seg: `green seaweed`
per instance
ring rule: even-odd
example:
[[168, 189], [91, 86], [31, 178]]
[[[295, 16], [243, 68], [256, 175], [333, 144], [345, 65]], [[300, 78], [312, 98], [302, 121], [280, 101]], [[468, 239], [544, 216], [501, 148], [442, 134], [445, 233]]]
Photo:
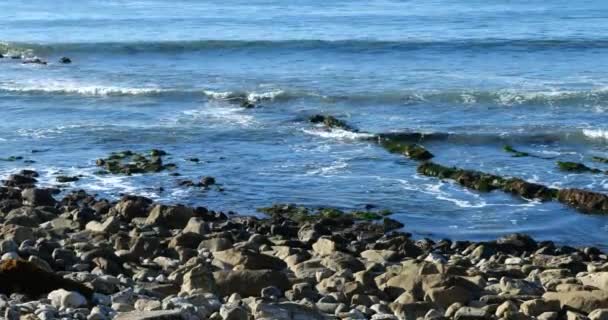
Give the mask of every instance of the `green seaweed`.
[[530, 156], [530, 154], [526, 152], [519, 151], [515, 149], [511, 146], [509, 145], [505, 145], [503, 148], [503, 150], [509, 153], [511, 153], [513, 157], [526, 157]]
[[560, 170], [568, 172], [581, 173], [589, 172], [590, 173], [603, 173], [603, 171], [595, 168], [591, 168], [581, 163], [564, 161], [558, 161], [557, 164]]

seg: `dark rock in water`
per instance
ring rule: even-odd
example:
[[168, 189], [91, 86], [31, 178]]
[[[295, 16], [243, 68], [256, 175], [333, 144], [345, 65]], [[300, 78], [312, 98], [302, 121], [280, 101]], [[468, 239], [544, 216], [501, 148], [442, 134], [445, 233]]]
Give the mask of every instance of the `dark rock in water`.
[[203, 187], [208, 187], [216, 184], [216, 182], [215, 178], [207, 176], [208, 177], [203, 177], [200, 182], [200, 185]]
[[516, 194], [527, 199], [533, 199], [550, 200], [556, 197], [557, 193], [557, 189], [553, 189], [542, 185], [528, 182], [522, 179], [516, 178], [511, 178], [513, 179], [508, 179], [503, 182], [502, 190], [509, 193]]
[[57, 201], [53, 198], [52, 193], [53, 195], [53, 190], [49, 189], [33, 188], [23, 189], [21, 196], [24, 204], [32, 206], [54, 206]]
[[13, 55], [9, 58], [16, 60], [18, 60], [22, 59], [22, 56], [18, 55]]
[[150, 152], [150, 157], [130, 151], [115, 152], [106, 158], [96, 160], [96, 165], [104, 168], [109, 172], [113, 174], [124, 174], [129, 175], [133, 174], [159, 172], [165, 170], [172, 170], [176, 168], [176, 164], [163, 164], [162, 157], [168, 154], [164, 150], [153, 149]]
[[518, 178], [514, 178], [506, 179], [499, 176], [471, 170], [467, 170], [451, 167], [446, 167], [433, 163], [430, 162], [421, 164], [418, 168], [418, 172], [424, 175], [437, 177], [443, 179], [449, 179], [454, 180], [465, 187], [479, 191], [486, 192], [494, 190], [500, 190], [520, 196], [527, 199], [551, 200], [556, 196], [557, 190], [545, 187], [545, 186], [528, 182]]
[[25, 261], [9, 259], [0, 262], [0, 293], [8, 295], [15, 293], [25, 294], [32, 297], [37, 297], [57, 289], [65, 289], [71, 291], [76, 291], [90, 299], [93, 294], [93, 290], [77, 282], [64, 278], [57, 274], [43, 270], [33, 263]]
[[595, 156], [591, 158], [593, 159], [591, 160], [598, 162], [604, 163], [608, 163], [608, 158], [601, 157], [597, 156]]
[[0, 58], [4, 58], [4, 55], [0, 53]]
[[22, 188], [27, 187], [33, 187], [37, 181], [36, 179], [30, 176], [25, 175], [21, 174], [13, 174], [6, 178], [8, 179], [3, 181], [6, 186], [14, 187], [18, 187]]
[[58, 61], [63, 64], [68, 64], [72, 63], [72, 60], [69, 58], [67, 57], [63, 57]]
[[309, 118], [310, 122], [316, 124], [322, 124], [328, 128], [337, 128], [345, 130], [350, 131], [356, 132], [357, 130], [348, 125], [347, 123], [332, 116], [320, 115], [315, 115]]
[[512, 153], [514, 157], [526, 157], [531, 155], [528, 153], [519, 151], [515, 149], [511, 146], [509, 145], [505, 145], [503, 148], [503, 150], [509, 153]]
[[581, 163], [571, 162], [566, 162], [558, 161], [557, 164], [560, 170], [569, 172], [582, 173], [586, 172], [593, 173], [603, 173], [603, 171], [598, 169], [592, 168], [589, 167]]
[[46, 65], [47, 63], [47, 62], [39, 58], [30, 58], [22, 61], [23, 64], [33, 64]]
[[608, 213], [608, 195], [579, 189], [561, 189], [557, 194], [557, 199], [561, 202], [567, 204], [585, 212], [592, 213]]
[[79, 179], [79, 177], [73, 176], [58, 176], [57, 178], [56, 176], [56, 181], [60, 183], [65, 183], [78, 181]]
[[197, 163], [201, 161], [199, 160], [201, 159], [197, 158], [193, 157], [195, 158], [190, 158], [186, 160]]
[[23, 160], [23, 157], [21, 156], [10, 156], [7, 158], [0, 158], [1, 161], [5, 161], [12, 162], [20, 160]]
[[385, 218], [384, 217], [383, 222], [384, 229], [386, 232], [395, 230], [400, 229], [404, 227], [404, 224], [400, 222], [390, 218]]
[[397, 153], [402, 154], [411, 159], [419, 161], [423, 161], [428, 160], [435, 156], [419, 144], [404, 143], [399, 140], [386, 137], [378, 137], [378, 141], [380, 145], [392, 153]]
[[251, 109], [256, 107], [257, 106], [253, 103], [247, 100], [246, 100], [242, 102], [241, 103], [241, 107], [247, 109]]

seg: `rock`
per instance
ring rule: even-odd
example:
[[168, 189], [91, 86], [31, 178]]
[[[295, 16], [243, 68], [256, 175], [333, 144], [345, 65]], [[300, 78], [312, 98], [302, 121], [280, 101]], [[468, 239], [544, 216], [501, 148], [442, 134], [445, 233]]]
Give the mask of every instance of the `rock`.
[[257, 303], [251, 308], [255, 319], [290, 320], [294, 319], [311, 320], [325, 320], [326, 318], [319, 312], [307, 306], [289, 302], [277, 303], [266, 303], [263, 302]]
[[36, 206], [53, 206], [56, 204], [56, 200], [52, 196], [52, 191], [49, 189], [29, 188], [22, 191], [21, 196], [25, 205]]
[[273, 286], [283, 291], [289, 290], [290, 284], [286, 275], [282, 272], [271, 270], [235, 270], [231, 271], [218, 271], [213, 273], [214, 278], [220, 295], [225, 296], [229, 296], [230, 294], [237, 293], [244, 297], [253, 296], [259, 296], [263, 288]]
[[114, 233], [118, 231], [120, 227], [120, 224], [118, 218], [114, 216], [111, 216], [102, 223], [95, 221], [91, 221], [86, 224], [85, 229], [95, 233]]
[[114, 320], [190, 320], [182, 311], [178, 310], [164, 310], [162, 311], [134, 311], [130, 312], [120, 313], [117, 316]]
[[185, 227], [190, 219], [193, 215], [193, 211], [191, 208], [183, 206], [174, 206], [156, 205], [152, 210], [146, 220], [145, 223], [149, 225], [163, 225], [171, 229], [181, 229]]
[[576, 208], [583, 211], [592, 213], [595, 212], [605, 213], [608, 212], [608, 195], [603, 194], [579, 189], [562, 189], [558, 191], [557, 197], [558, 201], [567, 204]]
[[202, 290], [203, 292], [216, 293], [218, 289], [217, 288], [214, 278], [214, 276], [206, 266], [198, 265], [188, 272], [183, 276], [183, 281], [181, 291], [186, 293], [191, 292], [198, 290]]
[[219, 313], [223, 320], [247, 320], [249, 319], [249, 315], [247, 311], [243, 307], [236, 305], [234, 305], [224, 304], [220, 309]]
[[566, 319], [569, 320], [588, 320], [588, 318], [582, 314], [568, 310], [566, 313]]
[[513, 302], [509, 300], [507, 300], [497, 307], [495, 314], [497, 318], [503, 318], [509, 313], [513, 313], [518, 312], [519, 309], [517, 305]]
[[206, 240], [204, 240], [199, 243], [198, 250], [206, 249], [212, 252], [221, 251], [229, 249], [233, 246], [233, 243], [231, 239], [225, 238], [219, 237], [221, 238], [213, 238]]
[[252, 250], [244, 249], [227, 249], [229, 250], [218, 251], [214, 253], [214, 259], [226, 264], [234, 266], [240, 266], [250, 270], [263, 269], [284, 270], [287, 266], [285, 262], [275, 257], [258, 253]]
[[588, 316], [589, 320], [608, 320], [608, 309], [596, 309], [588, 314]]
[[547, 312], [543, 313], [536, 318], [539, 320], [557, 320], [559, 317], [559, 313], [555, 312]]
[[196, 234], [203, 235], [207, 233], [209, 228], [203, 219], [195, 217], [192, 217], [188, 222], [186, 226], [183, 230], [182, 232], [185, 233], [191, 232]]
[[457, 303], [467, 304], [471, 299], [472, 301], [473, 296], [468, 290], [460, 286], [452, 286], [447, 288], [442, 287], [438, 288], [432, 288], [426, 291], [425, 301], [430, 301], [445, 309], [454, 303], [459, 302]]
[[14, 225], [2, 225], [0, 228], [0, 235], [6, 240], [11, 240], [18, 244], [20, 244], [28, 240], [32, 241], [36, 238], [32, 229], [32, 228]]
[[537, 316], [543, 313], [548, 312], [560, 312], [560, 303], [556, 300], [551, 300], [535, 299], [533, 300], [529, 300], [524, 302], [520, 305], [520, 309], [523, 314], [530, 316]]
[[74, 291], [69, 291], [62, 289], [59, 289], [52, 291], [48, 294], [47, 298], [51, 301], [51, 304], [57, 308], [65, 309], [68, 308], [77, 308], [87, 304], [87, 299], [79, 293]]
[[351, 127], [343, 121], [336, 118], [332, 116], [326, 115], [315, 115], [310, 117], [310, 122], [316, 124], [322, 124], [328, 128], [337, 128], [349, 131], [357, 131]]
[[581, 291], [559, 292], [547, 292], [542, 297], [546, 300], [558, 300], [560, 303], [562, 308], [567, 306], [575, 310], [578, 310], [589, 313], [596, 309], [608, 308], [608, 292], [597, 290], [592, 291]]
[[60, 58], [59, 62], [63, 64], [68, 64], [72, 63], [72, 60], [70, 58], [66, 57], [61, 57], [63, 58]]
[[492, 318], [490, 314], [488, 314], [487, 310], [480, 308], [467, 307], [463, 307], [457, 310], [454, 316], [454, 320], [461, 320], [488, 319]]
[[338, 246], [336, 242], [330, 239], [326, 238], [319, 238], [312, 246], [314, 252], [321, 256], [329, 255], [337, 251]]
[[601, 290], [606, 291], [608, 291], [608, 272], [599, 272], [595, 273], [590, 273], [586, 275], [577, 278], [580, 280], [583, 285], [588, 286], [594, 287]]
[[93, 291], [89, 288], [79, 283], [62, 277], [52, 272], [45, 271], [32, 263], [20, 260], [8, 260], [0, 262], [0, 293], [9, 295], [13, 293], [20, 293], [32, 296], [39, 296], [58, 289], [64, 289], [78, 292], [88, 298], [92, 297]]

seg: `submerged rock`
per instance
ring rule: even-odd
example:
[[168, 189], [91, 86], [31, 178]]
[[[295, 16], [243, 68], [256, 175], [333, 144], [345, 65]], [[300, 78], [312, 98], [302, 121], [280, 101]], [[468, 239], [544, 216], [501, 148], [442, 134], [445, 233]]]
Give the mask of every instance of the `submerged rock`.
[[581, 163], [571, 162], [566, 162], [558, 161], [557, 164], [560, 170], [569, 172], [582, 173], [588, 172], [589, 173], [603, 173], [603, 171], [598, 169], [592, 168], [589, 167]]
[[59, 62], [63, 64], [68, 64], [72, 63], [72, 60], [68, 57], [64, 57], [60, 58]]
[[526, 152], [522, 152], [515, 149], [511, 146], [509, 145], [505, 145], [503, 148], [503, 150], [507, 152], [512, 154], [515, 157], [525, 157], [530, 156], [530, 154]]
[[96, 165], [102, 167], [110, 173], [115, 174], [124, 174], [128, 175], [142, 173], [149, 173], [158, 172], [166, 170], [172, 170], [176, 168], [176, 164], [163, 164], [162, 157], [168, 154], [163, 150], [154, 149], [149, 152], [149, 156], [133, 152], [129, 150], [120, 152], [115, 152], [106, 158], [96, 160]]
[[326, 115], [315, 115], [310, 117], [310, 122], [316, 124], [322, 124], [328, 128], [337, 128], [349, 131], [357, 131], [357, 130], [348, 125], [345, 121], [340, 120], [332, 116]]

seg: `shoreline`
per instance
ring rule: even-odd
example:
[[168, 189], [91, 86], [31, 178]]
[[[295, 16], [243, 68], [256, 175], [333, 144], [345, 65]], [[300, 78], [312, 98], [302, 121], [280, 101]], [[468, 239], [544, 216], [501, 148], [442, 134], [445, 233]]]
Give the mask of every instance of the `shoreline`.
[[539, 242], [523, 234], [507, 235], [496, 240], [480, 242], [420, 239], [414, 240], [409, 233], [402, 231], [403, 225], [382, 212], [344, 213], [333, 211], [313, 211], [295, 206], [279, 205], [268, 208], [266, 218], [232, 215], [179, 205], [160, 205], [145, 197], [127, 196], [115, 202], [97, 198], [82, 191], [74, 191], [59, 200], [53, 197], [54, 190], [35, 187], [37, 172], [25, 170], [8, 178], [0, 189], [0, 209], [3, 213], [0, 272], [0, 312], [7, 319], [197, 319], [550, 319], [604, 319], [608, 312], [608, 292], [608, 257], [595, 247], [577, 248], [556, 245], [550, 241]]

